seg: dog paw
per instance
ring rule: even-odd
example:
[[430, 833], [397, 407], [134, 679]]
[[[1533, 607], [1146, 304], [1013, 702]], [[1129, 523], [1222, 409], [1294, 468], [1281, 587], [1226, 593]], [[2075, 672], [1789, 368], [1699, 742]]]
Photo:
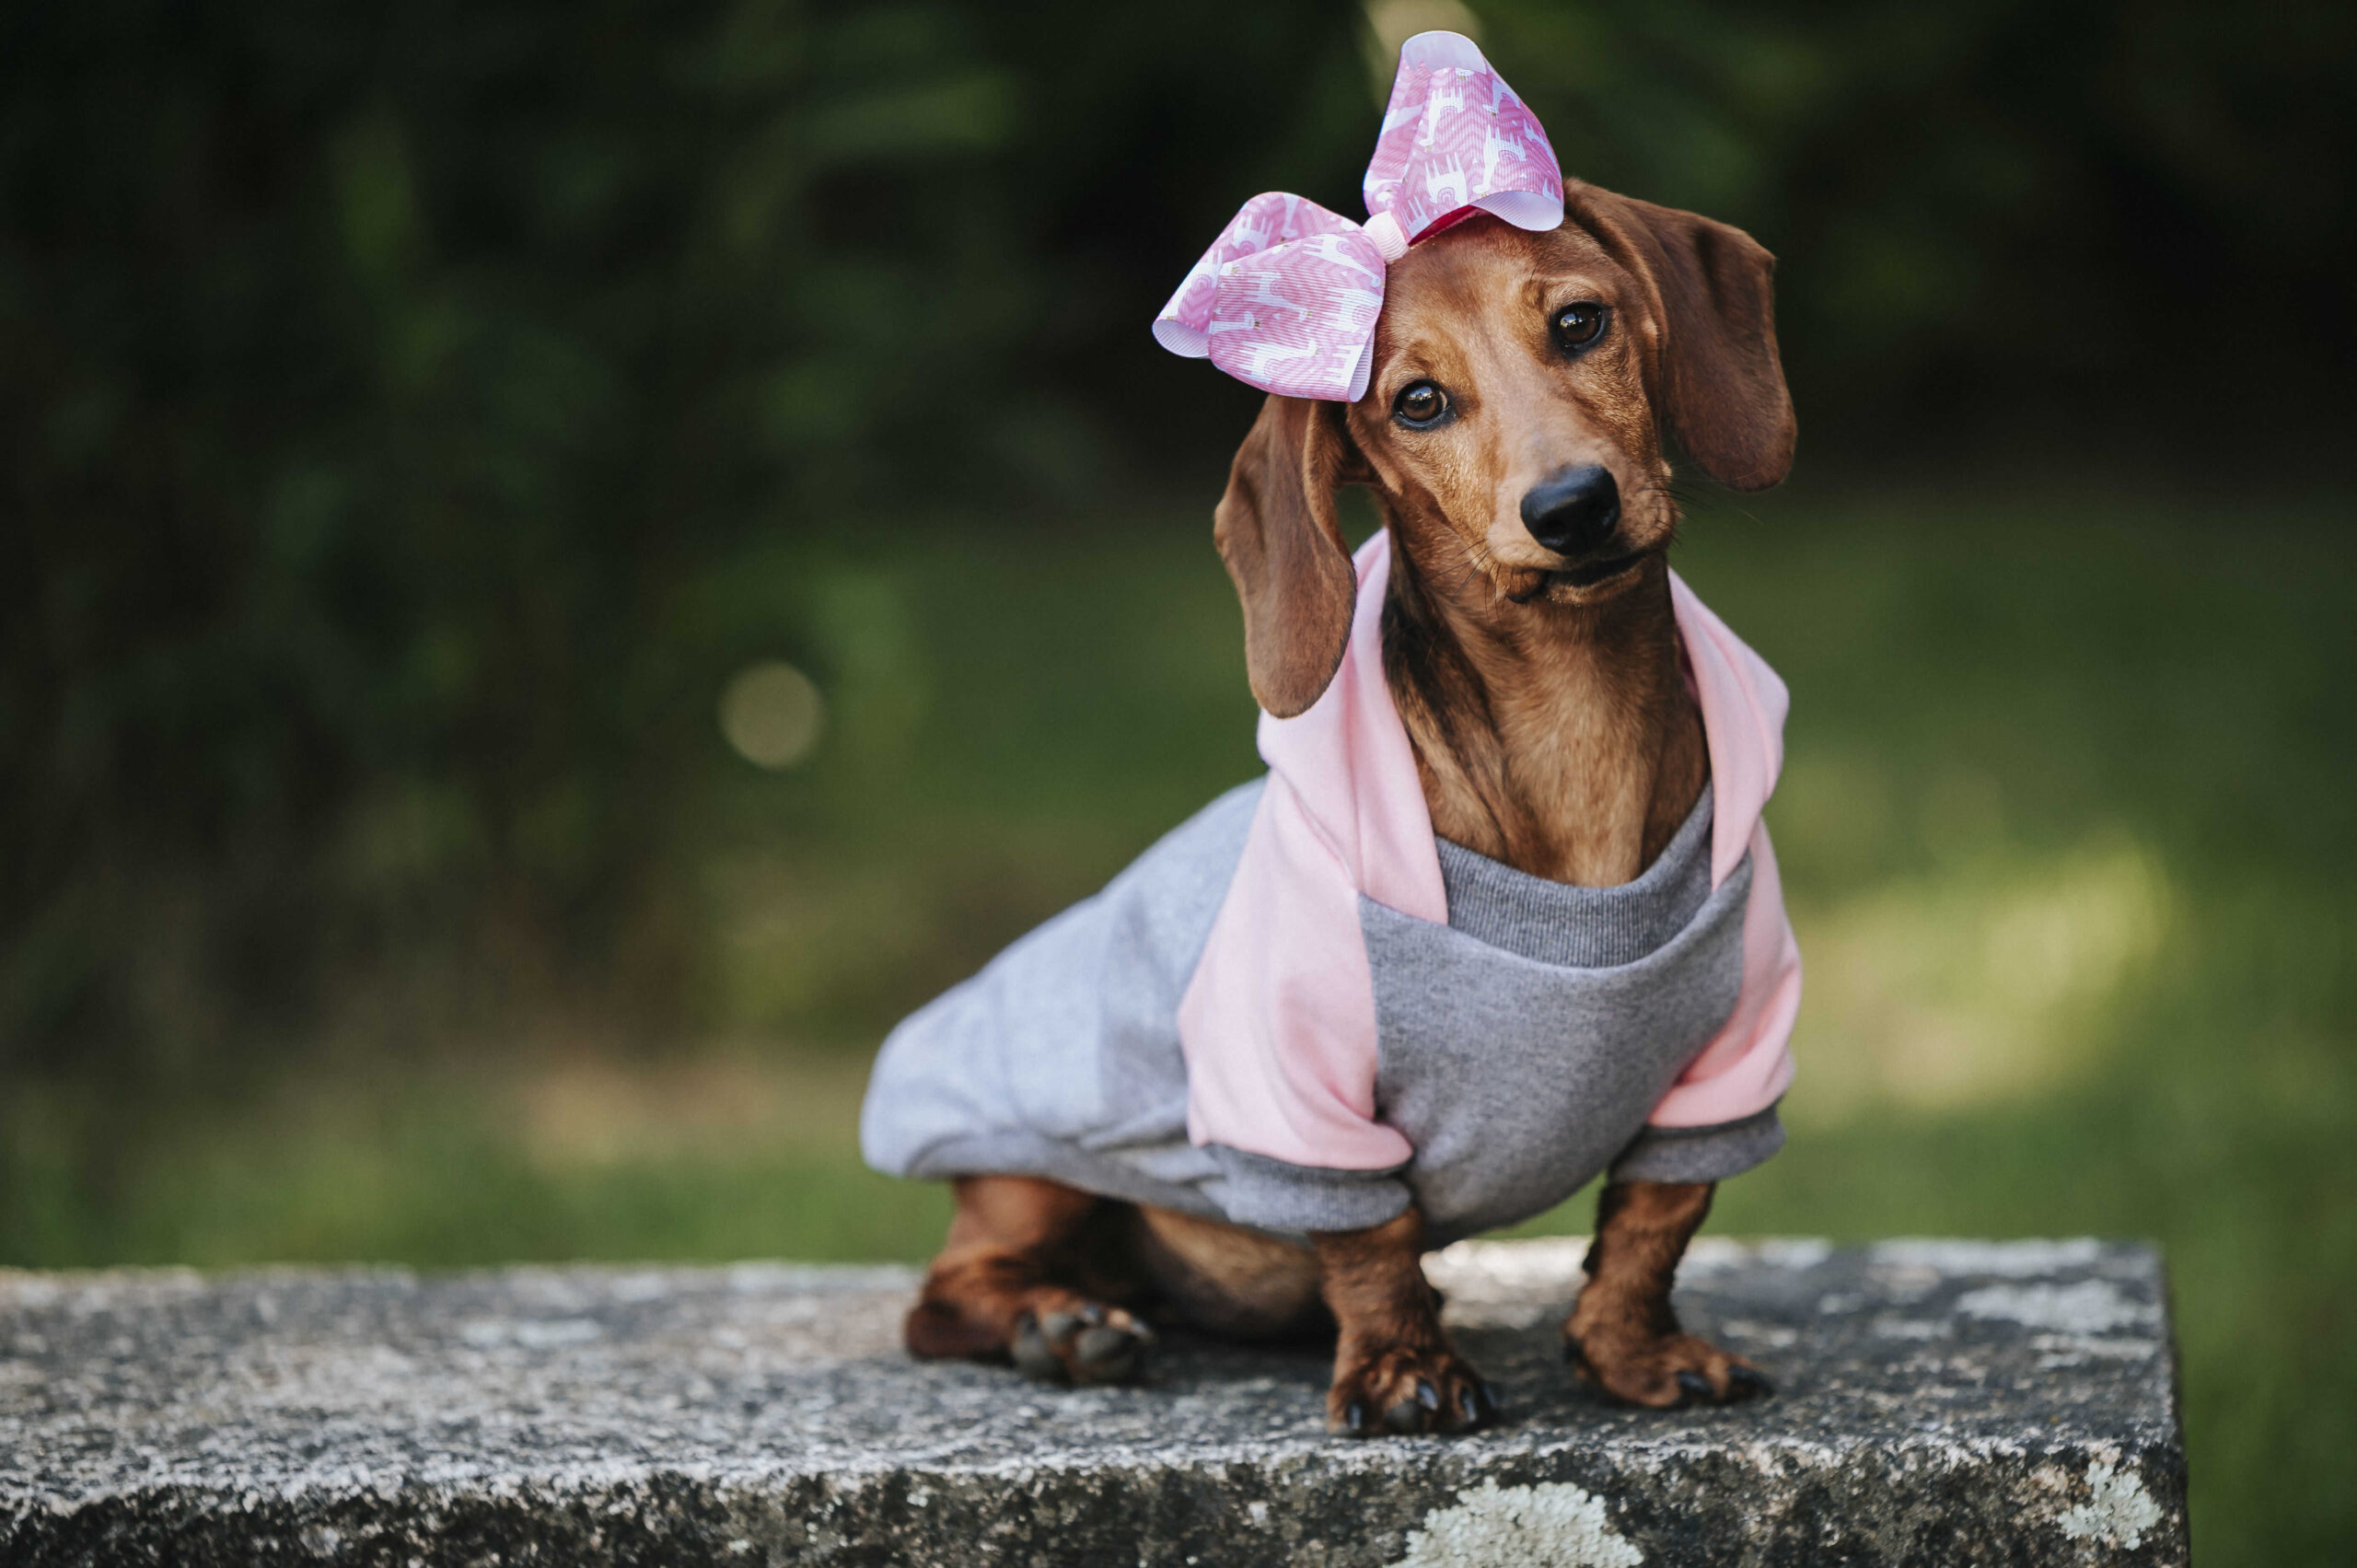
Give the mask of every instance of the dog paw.
[[1498, 1411], [1496, 1394], [1471, 1365], [1445, 1347], [1416, 1349], [1395, 1347], [1365, 1357], [1338, 1373], [1328, 1396], [1328, 1423], [1330, 1432], [1355, 1436], [1468, 1432], [1488, 1423]]
[[1150, 1330], [1126, 1311], [1074, 1296], [1040, 1304], [1023, 1312], [1017, 1318], [1010, 1351], [1015, 1365], [1028, 1376], [1042, 1382], [1083, 1386], [1127, 1383], [1137, 1380], [1143, 1373], [1146, 1351], [1154, 1337]]
[[1590, 1330], [1583, 1334], [1567, 1323], [1564, 1333], [1564, 1354], [1576, 1378], [1610, 1398], [1631, 1404], [1660, 1409], [1733, 1403], [1773, 1393], [1771, 1384], [1755, 1367], [1696, 1336], [1685, 1333], [1650, 1334]]

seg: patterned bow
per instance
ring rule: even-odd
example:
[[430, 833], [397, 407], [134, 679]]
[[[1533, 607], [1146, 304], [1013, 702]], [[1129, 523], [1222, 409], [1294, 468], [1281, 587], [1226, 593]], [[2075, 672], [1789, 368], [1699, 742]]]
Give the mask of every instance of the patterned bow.
[[1561, 170], [1541, 126], [1469, 39], [1435, 30], [1409, 38], [1363, 188], [1370, 219], [1362, 226], [1299, 195], [1263, 193], [1247, 202], [1159, 314], [1153, 328], [1157, 341], [1177, 354], [1203, 358], [1255, 388], [1287, 396], [1353, 402], [1365, 393], [1387, 267], [1415, 242], [1480, 209], [1527, 230], [1552, 230], [1563, 220]]

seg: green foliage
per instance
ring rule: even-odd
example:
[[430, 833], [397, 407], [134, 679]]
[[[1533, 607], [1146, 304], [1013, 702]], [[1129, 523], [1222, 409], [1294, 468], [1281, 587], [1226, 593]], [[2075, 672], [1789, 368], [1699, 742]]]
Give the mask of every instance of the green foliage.
[[[99, 3], [19, 8], [0, 29], [0, 1063], [191, 1083], [337, 1017], [383, 1042], [571, 999], [615, 1027], [659, 1033], [709, 1003], [715, 947], [680, 865], [714, 757], [710, 710], [729, 672], [761, 656], [802, 664], [866, 727], [839, 744], [889, 747], [883, 691], [922, 703], [896, 670], [888, 583], [829, 578], [764, 598], [745, 589], [826, 521], [875, 507], [1095, 504], [1143, 471], [1209, 478], [1252, 399], [1152, 347], [1143, 327], [1181, 270], [1244, 195], [1283, 185], [1353, 212], [1375, 99], [1365, 16], [1341, 0], [1237, 8], [1193, 26], [1148, 8], [946, 0], [830, 9], [783, 0], [446, 6]], [[2345, 8], [2300, 5], [2233, 15], [2154, 3], [1567, 6], [1492, 0], [1475, 19], [1577, 174], [1750, 225], [1784, 254], [1785, 342], [1815, 451], [1984, 424], [2260, 422], [2346, 401], [2350, 27]], [[2193, 346], [2236, 377], [2236, 397], [2187, 400], [2173, 385]]]
[[[2328, 367], [2357, 347], [2357, 316], [2343, 280], [2357, 246], [2351, 87], [2357, 79], [2357, 17], [2330, 3], [2233, 7], [2143, 0], [2044, 4], [1847, 0], [1835, 6], [1705, 1], [1569, 6], [1551, 0], [1483, 0], [1489, 50], [1540, 116], [1569, 174], [1747, 226], [1779, 254], [1779, 326], [1812, 442], [1837, 440], [1918, 450], [1964, 426], [2018, 438], [2049, 417], [2072, 420], [2074, 437], [2164, 429], [2193, 437], [2309, 423], [2316, 397], [2347, 407], [2346, 382]], [[2252, 404], [2185, 406], [2173, 389], [2228, 366]]]
[[[486, 6], [98, 5], [20, 11], [0, 52], [0, 388], [9, 567], [0, 573], [0, 819], [11, 866], [0, 890], [0, 1060], [201, 1077], [393, 969], [427, 978], [370, 1005], [427, 1008], [371, 1030], [416, 1034], [563, 983], [669, 1019], [693, 957], [663, 856], [692, 779], [710, 762], [710, 707], [722, 677], [754, 650], [818, 657], [834, 620], [715, 621], [697, 611], [772, 540], [875, 492], [950, 484], [958, 494], [1077, 483], [1102, 467], [1087, 422], [1039, 369], [1060, 333], [1092, 331], [1088, 263], [1061, 247], [1062, 210], [1158, 134], [1192, 136], [1216, 111], [1140, 88], [1212, 76], [1213, 40], [1176, 52], [1134, 23], [1074, 15], [1048, 52], [1014, 48], [1009, 19], [975, 5], [815, 10], [790, 3], [569, 6], [518, 1]], [[1348, 13], [1314, 8], [1255, 24], [1264, 82]], [[1162, 117], [1102, 136], [1116, 107]], [[858, 680], [858, 629], [836, 648]]]

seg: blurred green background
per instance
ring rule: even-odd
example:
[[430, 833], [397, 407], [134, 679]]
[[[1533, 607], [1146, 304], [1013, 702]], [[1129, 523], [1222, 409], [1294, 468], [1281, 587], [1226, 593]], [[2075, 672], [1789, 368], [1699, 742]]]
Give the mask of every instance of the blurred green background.
[[[1205, 525], [1252, 394], [1153, 347], [1144, 323], [1242, 197], [1287, 187], [1350, 214], [1397, 38], [1428, 25], [1476, 30], [1576, 174], [1747, 226], [1781, 255], [1780, 321], [1805, 435], [1794, 481], [1765, 498], [1697, 497], [1680, 567], [1793, 685], [1790, 764], [1771, 817], [1810, 972], [1787, 1152], [1721, 1194], [1724, 1231], [2151, 1235], [2172, 1260], [2203, 1560], [2325, 1563], [2357, 1539], [2357, 534], [2350, 478], [2357, 28], [2345, 6], [2062, 3], [1266, 4], [1202, 12], [1057, 5], [82, 3], [0, 17], [0, 1263], [924, 1255], [946, 1210], [940, 1192], [864, 1173], [853, 1128], [866, 1058], [888, 1025], [1255, 767], [1236, 610]], [[1584, 1229], [1584, 1200], [1538, 1227]]]

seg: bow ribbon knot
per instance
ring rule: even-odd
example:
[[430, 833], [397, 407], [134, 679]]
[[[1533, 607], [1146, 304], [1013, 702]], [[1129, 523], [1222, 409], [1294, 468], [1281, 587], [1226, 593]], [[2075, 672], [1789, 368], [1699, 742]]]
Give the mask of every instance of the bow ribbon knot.
[[1530, 231], [1552, 230], [1562, 222], [1562, 182], [1555, 156], [1538, 122], [1468, 38], [1450, 32], [1428, 32], [1408, 39], [1362, 190], [1370, 218], [1362, 226], [1295, 194], [1266, 192], [1247, 202], [1182, 283], [1154, 323], [1156, 341], [1180, 355], [1205, 358], [1247, 384], [1284, 396], [1353, 402], [1365, 394], [1387, 266], [1416, 242], [1480, 210]]

